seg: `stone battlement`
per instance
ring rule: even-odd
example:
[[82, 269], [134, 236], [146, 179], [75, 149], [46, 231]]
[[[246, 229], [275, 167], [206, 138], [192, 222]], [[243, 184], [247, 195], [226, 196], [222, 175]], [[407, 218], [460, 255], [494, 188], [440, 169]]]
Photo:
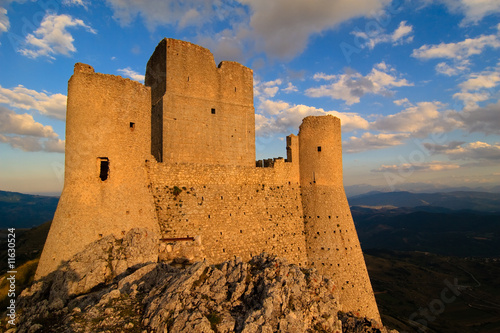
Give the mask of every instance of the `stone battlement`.
[[111, 234], [119, 238], [135, 227], [146, 228], [157, 237], [160, 259], [169, 260], [194, 250], [188, 259], [204, 259], [211, 263], [219, 263], [237, 256], [246, 260], [262, 252], [274, 254], [304, 267], [313, 267], [333, 280], [335, 287], [332, 291], [346, 310], [380, 320], [358, 239], [342, 183], [342, 155], [340, 119], [330, 116], [308, 117], [303, 120], [298, 136], [290, 134], [286, 141], [287, 157], [255, 162], [255, 118], [253, 102], [253, 74], [251, 69], [234, 62], [221, 62], [217, 67], [209, 50], [190, 43], [172, 39], [162, 39], [147, 64], [145, 85], [117, 76], [95, 73], [91, 66], [78, 63], [68, 85], [65, 184], [36, 275], [38, 279], [55, 270], [63, 262], [92, 242]]

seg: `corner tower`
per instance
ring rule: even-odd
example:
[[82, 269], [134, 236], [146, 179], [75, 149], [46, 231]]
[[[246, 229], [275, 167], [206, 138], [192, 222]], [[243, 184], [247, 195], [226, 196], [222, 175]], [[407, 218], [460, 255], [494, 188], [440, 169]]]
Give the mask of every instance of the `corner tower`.
[[152, 118], [151, 139], [151, 152], [159, 162], [216, 164], [223, 165], [255, 166], [255, 119], [253, 103], [253, 70], [234, 62], [222, 62], [216, 67], [212, 53], [207, 49], [191, 43], [173, 39], [163, 39], [156, 48], [147, 65], [145, 85], [151, 87]]
[[299, 137], [299, 160], [302, 197], [306, 238], [306, 247], [309, 266], [316, 268], [320, 273], [331, 277], [336, 286], [335, 293], [339, 298], [344, 311], [350, 311], [380, 321], [380, 317], [373, 293], [360, 245], [343, 186], [341, 135], [341, 128], [340, 119], [332, 116], [311, 116], [305, 118], [300, 126]]
[[91, 66], [77, 63], [68, 85], [65, 168], [65, 180], [63, 190], [37, 270], [36, 279], [40, 278], [55, 270], [61, 262], [69, 259], [75, 254], [83, 250], [85, 246], [102, 237], [113, 234], [119, 239], [132, 228], [140, 226], [159, 233], [152, 196], [147, 186], [148, 182], [145, 165], [147, 159], [153, 158], [149, 155], [150, 139], [150, 89], [137, 82], [117, 76], [95, 73]]

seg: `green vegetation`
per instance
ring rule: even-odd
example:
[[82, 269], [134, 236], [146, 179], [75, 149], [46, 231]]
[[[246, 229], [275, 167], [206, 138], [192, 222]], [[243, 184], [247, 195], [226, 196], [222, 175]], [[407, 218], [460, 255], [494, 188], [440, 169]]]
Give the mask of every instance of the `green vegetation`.
[[216, 333], [218, 333], [217, 325], [221, 323], [222, 321], [222, 319], [217, 312], [212, 312], [206, 316], [209, 321], [211, 325], [211, 329]]
[[[15, 293], [16, 297], [27, 287], [33, 282], [34, 277], [38, 263], [39, 259], [35, 259], [27, 262], [23, 264], [16, 268], [15, 281], [16, 288]], [[8, 297], [10, 284], [7, 278], [11, 275], [6, 273], [0, 277], [0, 309], [5, 310], [10, 301], [10, 297]]]

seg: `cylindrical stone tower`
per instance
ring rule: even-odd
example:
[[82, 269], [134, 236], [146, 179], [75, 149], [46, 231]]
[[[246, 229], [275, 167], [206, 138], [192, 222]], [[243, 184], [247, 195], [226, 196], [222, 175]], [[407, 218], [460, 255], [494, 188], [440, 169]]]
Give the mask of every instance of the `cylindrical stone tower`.
[[348, 311], [380, 321], [380, 317], [367, 271], [363, 255], [348, 204], [343, 185], [342, 164], [341, 131], [340, 119], [332, 116], [310, 116], [303, 120], [299, 133], [299, 155], [301, 186], [306, 238], [307, 254], [309, 266], [316, 268], [320, 273], [332, 278], [336, 286], [335, 293], [343, 307], [343, 311]]
[[147, 186], [146, 160], [153, 158], [150, 154], [151, 136], [150, 89], [137, 82], [111, 75], [95, 73], [93, 67], [82, 64], [76, 64], [74, 74], [68, 84], [67, 118], [66, 127], [65, 184], [37, 270], [36, 279], [40, 278], [55, 270], [61, 262], [69, 259], [75, 254], [83, 250], [85, 246], [102, 237], [113, 233], [119, 239], [132, 228], [140, 226], [159, 234], [159, 230], [152, 196]]

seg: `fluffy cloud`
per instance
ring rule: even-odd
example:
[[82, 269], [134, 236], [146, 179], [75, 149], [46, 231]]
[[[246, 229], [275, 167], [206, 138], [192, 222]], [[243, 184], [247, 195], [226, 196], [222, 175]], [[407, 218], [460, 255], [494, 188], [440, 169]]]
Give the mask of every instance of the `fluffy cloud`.
[[64, 141], [60, 140], [54, 131], [51, 126], [41, 124], [35, 121], [31, 115], [27, 114], [18, 114], [11, 110], [0, 106], [0, 142], [9, 144], [12, 148], [20, 149], [31, 152], [36, 151], [59, 152], [64, 152]]
[[360, 98], [367, 94], [376, 94], [386, 96], [391, 96], [393, 92], [388, 89], [394, 87], [413, 86], [405, 79], [398, 78], [395, 70], [391, 68], [383, 62], [374, 67], [370, 73], [364, 76], [356, 72], [349, 72], [339, 75], [327, 75], [323, 73], [316, 73], [314, 79], [324, 79], [333, 80], [333, 83], [307, 89], [305, 94], [311, 97], [320, 97], [327, 96], [333, 99], [340, 99], [345, 101], [348, 106], [360, 102]]
[[376, 33], [370, 35], [364, 32], [358, 30], [351, 33], [352, 34], [360, 39], [366, 40], [365, 44], [362, 45], [362, 47], [367, 47], [372, 50], [377, 44], [384, 43], [391, 43], [394, 45], [396, 45], [413, 42], [413, 34], [412, 36], [413, 28], [411, 25], [407, 25], [407, 21], [402, 21], [396, 30], [392, 34], [388, 34], [380, 33], [378, 29]]
[[315, 116], [330, 115], [340, 118], [343, 131], [347, 132], [357, 129], [364, 129], [368, 128], [369, 122], [356, 113], [332, 111], [325, 111], [324, 109], [303, 105], [294, 105], [281, 101], [264, 100], [260, 103], [256, 117], [256, 132], [257, 136], [267, 136], [276, 133], [289, 133], [296, 130], [300, 125], [303, 118], [313, 115]]
[[476, 38], [468, 38], [463, 41], [455, 43], [441, 43], [437, 45], [424, 45], [417, 49], [413, 50], [412, 56], [416, 58], [425, 60], [435, 58], [444, 58], [461, 60], [466, 59], [474, 55], [481, 54], [483, 50], [487, 47], [497, 48], [500, 47], [500, 41], [497, 35], [483, 35]]
[[343, 143], [343, 148], [346, 153], [352, 153], [361, 152], [369, 150], [380, 149], [386, 148], [403, 144], [405, 140], [411, 136], [407, 133], [403, 133], [385, 134], [384, 133], [374, 134], [367, 132], [360, 137], [351, 137]]
[[443, 154], [454, 160], [488, 160], [495, 161], [500, 160], [500, 143], [490, 144], [479, 141], [470, 143], [458, 142], [451, 142], [445, 145], [425, 144], [423, 145], [433, 154]]
[[8, 109], [4, 107], [0, 107], [0, 132], [3, 133], [24, 135], [36, 137], [51, 138], [56, 138], [57, 134], [53, 130], [51, 126], [45, 126], [39, 123], [35, 122], [32, 116], [28, 114], [18, 114], [13, 111]]
[[373, 122], [370, 128], [380, 131], [387, 132], [405, 132], [410, 133], [414, 136], [422, 137], [434, 132], [447, 132], [462, 124], [460, 120], [450, 116], [451, 111], [441, 110], [445, 106], [439, 102], [420, 102], [415, 106], [411, 106], [400, 112], [392, 115], [381, 117]]
[[26, 47], [19, 50], [20, 53], [30, 58], [47, 57], [51, 59], [55, 59], [54, 55], [60, 54], [68, 56], [71, 53], [77, 51], [73, 44], [74, 40], [73, 36], [67, 31], [67, 28], [76, 27], [83, 27], [88, 31], [95, 34], [96, 32], [90, 26], [86, 25], [83, 21], [64, 14], [62, 15], [48, 14], [43, 19], [39, 28], [32, 34], [28, 34], [25, 41]]
[[500, 47], [500, 41], [499, 33], [490, 35], [484, 35], [474, 38], [468, 38], [462, 41], [454, 43], [442, 43], [435, 45], [424, 45], [417, 49], [413, 49], [412, 56], [419, 59], [425, 60], [441, 58], [453, 60], [453, 65], [451, 66], [445, 62], [439, 63], [436, 67], [437, 72], [448, 76], [455, 75], [468, 68], [469, 64], [469, 58], [475, 55], [481, 54], [488, 47], [496, 49]]
[[145, 79], [145, 75], [140, 74], [129, 67], [125, 67], [127, 68], [119, 69], [117, 70], [120, 74], [130, 78], [133, 80], [143, 83]]
[[61, 94], [51, 94], [44, 92], [38, 92], [34, 90], [28, 89], [21, 85], [11, 89], [0, 87], [0, 104], [6, 104], [12, 107], [27, 110], [36, 110], [41, 114], [49, 117], [62, 120], [65, 119], [66, 111], [66, 96]]
[[408, 172], [408, 170], [417, 171], [429, 172], [430, 171], [438, 171], [451, 170], [460, 168], [460, 165], [450, 163], [435, 161], [434, 162], [420, 163], [405, 163], [398, 165], [382, 165], [380, 168], [371, 170], [373, 172]]
[[465, 17], [464, 22], [467, 23], [471, 22], [476, 23], [486, 16], [492, 14], [500, 12], [500, 2], [497, 0], [440, 0], [447, 5], [449, 9], [455, 12], [459, 12], [463, 13]]
[[233, 55], [242, 56], [241, 48], [246, 44], [250, 45], [247, 49], [263, 52], [272, 57], [287, 58], [293, 57], [304, 50], [311, 35], [334, 27], [343, 22], [356, 17], [368, 16], [390, 4], [391, 0], [356, 0], [346, 1], [316, 0], [312, 1], [296, 0], [246, 0], [228, 1], [190, 0], [184, 1], [166, 0], [106, 0], [107, 4], [112, 8], [115, 18], [123, 25], [129, 24], [139, 16], [150, 30], [154, 30], [157, 26], [172, 25], [180, 29], [187, 27], [196, 27], [200, 28], [209, 23], [229, 19], [229, 29], [223, 24], [223, 31], [212, 31], [200, 33], [200, 44], [205, 45], [210, 44], [213, 50], [220, 47], [228, 48]]

